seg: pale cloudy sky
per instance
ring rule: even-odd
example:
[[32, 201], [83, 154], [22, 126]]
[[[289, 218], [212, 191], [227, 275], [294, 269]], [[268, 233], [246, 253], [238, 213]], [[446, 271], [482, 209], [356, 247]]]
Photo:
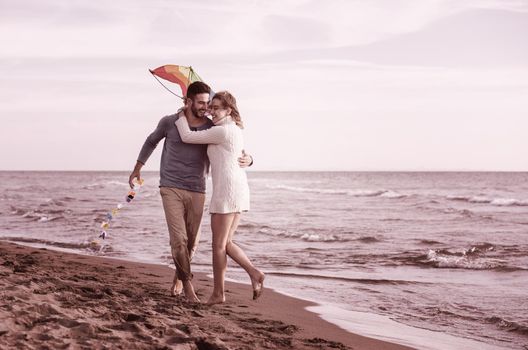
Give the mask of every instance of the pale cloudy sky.
[[[144, 1], [0, 0], [0, 170], [131, 170], [143, 142], [162, 116], [175, 112], [181, 102], [164, 90], [146, 70], [167, 64], [191, 65], [216, 90], [229, 89], [237, 98], [245, 124], [246, 149], [255, 156], [254, 170], [528, 170], [528, 39], [528, 1], [426, 0], [321, 1], [295, 0], [242, 1], [230, 0], [200, 1]], [[147, 164], [146, 169], [158, 170], [162, 143]]]

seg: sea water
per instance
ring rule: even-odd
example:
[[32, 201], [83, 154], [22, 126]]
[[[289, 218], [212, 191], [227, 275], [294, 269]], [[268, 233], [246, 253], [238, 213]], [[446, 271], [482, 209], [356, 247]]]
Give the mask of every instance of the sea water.
[[[251, 211], [243, 214], [235, 239], [257, 267], [267, 273], [266, 286], [288, 294], [320, 303], [313, 311], [349, 330], [422, 348], [428, 343], [430, 349], [489, 348], [527, 349], [528, 339], [528, 173], [340, 172], [248, 172], [251, 194]], [[0, 237], [11, 241], [96, 255], [172, 265], [165, 221], [158, 188], [159, 176], [157, 172], [144, 172], [145, 184], [134, 200], [122, 209], [111, 223], [106, 240], [99, 239], [100, 225], [109, 210], [126, 201], [128, 172], [0, 172]], [[194, 271], [211, 272], [211, 238], [210, 221], [206, 205], [199, 247], [192, 264]], [[230, 261], [227, 277], [248, 283], [246, 273]], [[437, 347], [431, 340], [431, 335], [437, 339]], [[209, 198], [212, 187], [208, 181]]]

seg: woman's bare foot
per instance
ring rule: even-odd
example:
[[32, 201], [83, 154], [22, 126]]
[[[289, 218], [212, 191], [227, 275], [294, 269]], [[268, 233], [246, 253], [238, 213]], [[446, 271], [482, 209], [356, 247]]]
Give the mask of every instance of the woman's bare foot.
[[200, 299], [196, 296], [194, 289], [191, 283], [192, 282], [188, 280], [182, 282], [183, 284], [183, 291], [186, 298], [187, 299], [191, 302], [196, 303], [200, 303]]
[[174, 296], [178, 296], [182, 294], [183, 290], [183, 285], [182, 281], [176, 278], [175, 278], [173, 282], [173, 284], [171, 288], [171, 295]]
[[225, 295], [218, 295], [212, 294], [206, 304], [209, 305], [211, 305], [223, 303], [225, 302]]
[[251, 281], [253, 289], [253, 300], [255, 300], [259, 298], [262, 294], [263, 290], [263, 285], [265, 277], [265, 274], [260, 271], [257, 270], [257, 273], [253, 276], [251, 277]]

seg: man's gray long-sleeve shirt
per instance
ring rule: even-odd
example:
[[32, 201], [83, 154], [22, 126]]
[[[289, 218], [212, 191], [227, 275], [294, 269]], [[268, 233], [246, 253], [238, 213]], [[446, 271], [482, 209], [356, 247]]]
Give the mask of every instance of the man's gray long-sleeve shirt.
[[[193, 144], [183, 143], [175, 124], [177, 118], [177, 114], [162, 117], [157, 127], [147, 138], [141, 150], [137, 160], [144, 165], [161, 139], [165, 138], [161, 159], [160, 168], [160, 187], [174, 187], [186, 190], [205, 193], [206, 183], [205, 185], [206, 173], [209, 166], [209, 161], [207, 155], [207, 145]], [[204, 124], [195, 130], [206, 130], [214, 125], [210, 119], [204, 117]]]

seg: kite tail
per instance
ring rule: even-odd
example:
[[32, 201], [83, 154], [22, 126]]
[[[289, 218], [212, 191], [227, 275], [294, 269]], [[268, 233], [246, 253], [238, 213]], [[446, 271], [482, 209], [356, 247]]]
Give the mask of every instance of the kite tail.
[[140, 190], [144, 182], [143, 178], [138, 180], [134, 180], [134, 188], [130, 190], [125, 198], [126, 202], [124, 203], [118, 203], [111, 211], [107, 212], [105, 219], [102, 222], [100, 226], [101, 228], [101, 232], [98, 238], [106, 239], [108, 235], [107, 231], [111, 223], [116, 217], [124, 206], [128, 204], [135, 198], [137, 194]]

